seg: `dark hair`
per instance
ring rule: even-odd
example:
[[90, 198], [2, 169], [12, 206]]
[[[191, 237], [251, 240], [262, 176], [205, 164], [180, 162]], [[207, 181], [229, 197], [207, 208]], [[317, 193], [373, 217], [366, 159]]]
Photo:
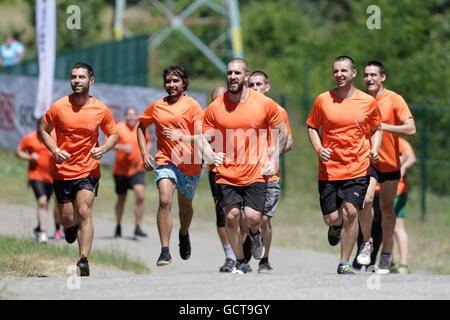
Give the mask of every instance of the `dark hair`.
[[72, 69], [76, 69], [80, 68], [87, 69], [88, 73], [88, 75], [89, 79], [93, 77], [94, 75], [93, 69], [89, 64], [81, 62], [77, 62], [72, 68]]
[[163, 75], [162, 73], [164, 84], [166, 80], [166, 76], [172, 74], [177, 76], [181, 78], [183, 82], [183, 91], [187, 91], [188, 89], [189, 83], [190, 81], [190, 77], [188, 73], [184, 68], [183, 66], [179, 65], [172, 65], [163, 70]]
[[229, 64], [233, 62], [239, 62], [243, 64], [244, 66], [245, 71], [247, 72], [249, 71], [249, 67], [247, 61], [245, 59], [241, 58], [236, 58], [232, 59], [229, 63]]
[[255, 76], [263, 76], [265, 80], [266, 85], [269, 81], [268, 77], [266, 73], [260, 70], [256, 70], [254, 71], [250, 74], [250, 77]]
[[380, 74], [383, 75], [386, 73], [385, 70], [384, 66], [381, 62], [373, 60], [368, 62], [367, 62], [365, 66], [365, 67], [370, 66], [377, 66], [379, 69]]
[[342, 61], [346, 60], [350, 61], [351, 65], [351, 67], [352, 71], [356, 69], [356, 66], [353, 59], [351, 57], [343, 55], [338, 57], [334, 60], [333, 64], [338, 61]]

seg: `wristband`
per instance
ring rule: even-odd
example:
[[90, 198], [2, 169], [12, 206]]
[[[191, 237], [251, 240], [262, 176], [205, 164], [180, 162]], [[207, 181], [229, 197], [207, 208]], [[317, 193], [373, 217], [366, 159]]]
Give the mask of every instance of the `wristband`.
[[53, 151], [53, 155], [57, 156], [55, 155], [62, 150], [58, 149], [60, 148], [57, 148]]
[[178, 141], [181, 141], [179, 142], [183, 141], [183, 135], [181, 135], [178, 137]]
[[322, 146], [318, 148], [316, 152], [317, 154], [318, 156], [323, 148]]

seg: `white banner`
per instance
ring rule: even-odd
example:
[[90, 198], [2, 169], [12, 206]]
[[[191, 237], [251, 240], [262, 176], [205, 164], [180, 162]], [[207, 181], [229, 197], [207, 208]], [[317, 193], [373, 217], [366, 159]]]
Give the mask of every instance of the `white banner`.
[[[24, 135], [32, 131], [37, 129], [36, 121], [33, 112], [36, 99], [36, 92], [38, 85], [38, 79], [33, 77], [5, 75], [0, 74], [0, 147], [15, 149]], [[91, 94], [108, 106], [114, 117], [116, 122], [124, 121], [124, 112], [126, 108], [132, 106], [137, 108], [139, 114], [145, 111], [148, 106], [156, 100], [168, 95], [164, 90], [158, 90], [150, 88], [120, 85], [113, 85], [98, 83], [94, 83], [90, 90]], [[69, 81], [55, 80], [52, 97], [52, 103], [62, 97], [72, 93]], [[187, 94], [199, 102], [203, 109], [206, 107], [207, 99], [204, 94], [188, 91]], [[152, 156], [156, 151], [156, 138], [153, 125], [149, 129], [153, 142]], [[108, 152], [102, 162], [109, 164], [113, 163], [114, 157], [114, 152]], [[103, 135], [99, 139], [102, 144]]]
[[36, 0], [36, 34], [38, 55], [39, 67], [39, 78], [37, 94], [34, 110], [34, 117], [39, 118], [43, 116], [50, 106], [53, 100], [52, 99], [54, 76], [55, 60], [56, 24], [56, 7], [55, 0]]

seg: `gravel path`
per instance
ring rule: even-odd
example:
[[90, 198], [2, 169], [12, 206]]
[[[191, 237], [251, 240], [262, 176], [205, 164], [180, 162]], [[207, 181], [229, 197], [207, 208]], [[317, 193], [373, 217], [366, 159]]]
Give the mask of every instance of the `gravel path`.
[[[337, 276], [335, 269], [339, 258], [337, 255], [320, 253], [309, 250], [304, 250], [275, 247], [271, 248], [271, 260], [274, 270], [272, 274], [265, 275], [254, 272], [244, 275], [223, 274], [218, 272], [219, 266], [223, 263], [224, 257], [216, 232], [199, 232], [191, 231], [192, 254], [188, 262], [179, 258], [177, 232], [175, 222], [170, 247], [173, 262], [167, 267], [156, 267], [156, 260], [160, 251], [158, 234], [155, 227], [145, 225], [145, 229], [149, 234], [149, 238], [132, 239], [133, 226], [125, 224], [122, 228], [123, 239], [113, 239], [114, 222], [110, 221], [94, 219], [95, 235], [93, 249], [118, 250], [126, 253], [129, 258], [143, 262], [151, 268], [151, 274], [139, 275], [113, 270], [96, 270], [95, 261], [90, 261], [92, 275], [88, 278], [78, 278], [69, 274], [65, 277], [14, 279], [0, 281], [0, 297], [10, 299], [130, 299], [173, 300], [242, 300], [345, 299], [450, 299], [450, 276], [419, 274], [381, 276], [361, 273], [354, 276]], [[0, 205], [1, 219], [0, 234], [30, 238], [35, 224], [35, 210], [31, 208], [7, 205]], [[252, 267], [257, 270], [257, 264], [253, 259]]]

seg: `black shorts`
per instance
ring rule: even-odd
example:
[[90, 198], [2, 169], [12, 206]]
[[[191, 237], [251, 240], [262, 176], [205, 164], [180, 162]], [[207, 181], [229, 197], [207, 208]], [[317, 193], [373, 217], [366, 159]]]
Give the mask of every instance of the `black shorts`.
[[364, 206], [365, 197], [369, 183], [370, 176], [361, 177], [347, 180], [327, 181], [323, 181], [319, 180], [319, 184], [320, 204], [323, 216], [329, 214], [339, 209], [343, 202], [345, 200], [353, 204], [361, 210]]
[[95, 196], [97, 196], [98, 189], [99, 185], [99, 178], [93, 177], [86, 177], [81, 179], [69, 180], [54, 180], [54, 185], [55, 195], [58, 203], [62, 204], [75, 201], [78, 190], [89, 190], [94, 192]]
[[370, 175], [376, 179], [378, 183], [382, 183], [386, 181], [393, 180], [399, 180], [401, 176], [401, 174], [400, 170], [395, 171], [391, 172], [382, 172], [376, 169], [375, 167], [371, 166], [370, 167]]
[[36, 198], [37, 199], [44, 195], [48, 196], [47, 197], [47, 200], [49, 200], [53, 191], [53, 184], [49, 184], [44, 182], [40, 180], [29, 180], [28, 185], [32, 188]]
[[141, 171], [129, 177], [125, 176], [114, 175], [115, 186], [115, 190], [116, 194], [123, 195], [121, 194], [126, 194], [128, 189], [133, 189], [133, 186], [138, 184], [142, 185], [146, 184], [144, 171]]
[[259, 212], [263, 213], [264, 211], [265, 202], [267, 186], [267, 182], [255, 182], [247, 186], [237, 186], [225, 184], [217, 184], [219, 196], [219, 201], [222, 208], [234, 204], [240, 204], [244, 206], [247, 206]]
[[218, 188], [216, 182], [216, 172], [212, 171], [209, 171], [209, 182], [213, 198], [215, 203], [216, 219], [216, 223], [217, 227], [225, 227], [225, 215], [223, 209], [220, 205], [219, 197], [218, 192]]

